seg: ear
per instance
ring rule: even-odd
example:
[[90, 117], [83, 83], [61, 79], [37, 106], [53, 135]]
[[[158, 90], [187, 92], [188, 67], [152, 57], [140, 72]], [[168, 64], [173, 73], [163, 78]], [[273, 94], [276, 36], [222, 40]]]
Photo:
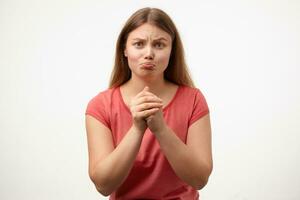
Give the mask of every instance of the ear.
[[124, 52], [124, 56], [127, 57], [127, 50], [125, 48]]

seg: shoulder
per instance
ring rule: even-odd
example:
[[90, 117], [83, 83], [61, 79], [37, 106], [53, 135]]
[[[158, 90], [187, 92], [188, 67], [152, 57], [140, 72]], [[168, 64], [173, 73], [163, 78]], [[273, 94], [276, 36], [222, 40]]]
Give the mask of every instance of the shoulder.
[[94, 96], [90, 99], [90, 102], [97, 102], [102, 101], [106, 102], [111, 100], [112, 99], [114, 95], [116, 95], [117, 88], [110, 88], [103, 90], [99, 92]]
[[85, 113], [86, 115], [90, 115], [92, 116], [109, 128], [111, 127], [110, 120], [110, 109], [112, 100], [116, 90], [116, 88], [110, 88], [112, 89], [108, 89], [101, 91], [88, 102]]
[[203, 108], [204, 109], [208, 109], [207, 101], [206, 100], [205, 96], [199, 88], [195, 87], [185, 86], [181, 86], [181, 90], [180, 91], [181, 95], [179, 95], [181, 100], [181, 102], [190, 102], [191, 106], [192, 104], [194, 108], [199, 106]]
[[112, 101], [118, 99], [117, 96], [118, 98], [117, 88], [108, 88], [110, 89], [106, 89], [99, 92], [88, 101], [87, 110], [96, 109], [96, 110], [101, 109], [107, 110], [105, 109], [111, 106], [110, 105], [112, 104]]
[[195, 87], [183, 86], [182, 88], [183, 92], [181, 92], [185, 95], [182, 95], [183, 97], [182, 101], [185, 102], [190, 102], [189, 105], [190, 111], [189, 126], [196, 121], [202, 117], [210, 112], [209, 107], [208, 105], [205, 97], [199, 88]]
[[200, 89], [196, 87], [192, 87], [183, 85], [181, 85], [179, 89], [180, 89], [181, 96], [185, 97], [186, 98], [196, 97], [196, 96], [200, 94], [201, 95], [203, 95]]

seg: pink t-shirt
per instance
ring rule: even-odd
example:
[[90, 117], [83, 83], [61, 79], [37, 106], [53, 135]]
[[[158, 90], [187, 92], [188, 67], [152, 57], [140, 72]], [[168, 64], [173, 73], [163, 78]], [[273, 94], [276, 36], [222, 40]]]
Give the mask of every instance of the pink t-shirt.
[[[170, 200], [195, 200], [199, 199], [199, 192], [184, 182], [177, 176], [161, 150], [159, 144], [154, 136], [148, 128], [144, 135], [141, 146], [133, 166], [128, 176], [121, 186], [114, 192], [110, 196], [110, 200], [131, 200], [135, 199]], [[163, 108], [163, 115], [166, 123], [183, 142], [186, 143], [188, 129], [191, 124], [200, 118], [209, 113], [209, 109], [205, 98], [199, 89], [186, 86], [179, 86], [175, 95], [168, 105]], [[85, 114], [91, 115], [111, 130], [115, 148], [119, 144], [132, 125], [132, 119], [130, 110], [124, 102], [120, 91], [120, 87], [116, 87], [101, 92], [89, 101]]]

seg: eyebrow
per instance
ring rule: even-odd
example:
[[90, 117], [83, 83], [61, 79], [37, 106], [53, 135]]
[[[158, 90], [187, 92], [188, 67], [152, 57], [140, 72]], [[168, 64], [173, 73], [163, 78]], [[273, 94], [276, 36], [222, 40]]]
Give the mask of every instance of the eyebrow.
[[[154, 39], [154, 41], [162, 40], [169, 41], [165, 38], [163, 37], [161, 37], [157, 39]], [[145, 41], [146, 39], [139, 38], [135, 38], [131, 40], [140, 40]]]

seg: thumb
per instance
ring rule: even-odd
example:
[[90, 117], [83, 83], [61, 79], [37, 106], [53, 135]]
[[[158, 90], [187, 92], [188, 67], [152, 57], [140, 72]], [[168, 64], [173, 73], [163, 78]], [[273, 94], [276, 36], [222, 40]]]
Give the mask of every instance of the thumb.
[[150, 92], [149, 91], [149, 87], [147, 86], [145, 86], [143, 90], [144, 91]]

